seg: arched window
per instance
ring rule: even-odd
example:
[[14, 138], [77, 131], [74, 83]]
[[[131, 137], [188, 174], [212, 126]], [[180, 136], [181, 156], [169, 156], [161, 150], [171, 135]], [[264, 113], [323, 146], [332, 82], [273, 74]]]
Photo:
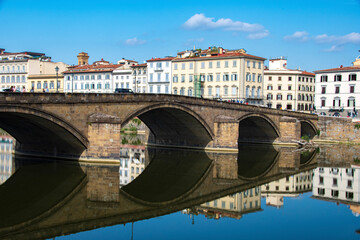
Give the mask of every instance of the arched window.
[[188, 90], [188, 96], [193, 96], [193, 90], [194, 89], [190, 88]]
[[249, 96], [250, 86], [246, 86], [246, 98], [250, 97]]
[[261, 87], [258, 87], [257, 90], [257, 98], [260, 98], [261, 96]]
[[178, 94], [178, 92], [177, 88], [174, 88], [173, 90], [173, 94], [176, 94], [174, 95]]
[[255, 96], [255, 89], [256, 89], [253, 85], [251, 92], [251, 97], [254, 98]]
[[183, 86], [180, 90], [180, 95], [185, 95], [185, 88]]

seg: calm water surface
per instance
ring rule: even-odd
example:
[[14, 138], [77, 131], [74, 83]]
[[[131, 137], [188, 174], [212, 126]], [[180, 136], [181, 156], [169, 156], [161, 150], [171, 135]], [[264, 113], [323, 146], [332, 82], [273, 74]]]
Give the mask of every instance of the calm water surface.
[[252, 146], [240, 146], [239, 154], [209, 153], [198, 151], [146, 148], [136, 139], [128, 137], [120, 151], [120, 163], [111, 165], [99, 164], [82, 164], [72, 162], [54, 161], [14, 157], [11, 153], [12, 144], [11, 140], [3, 138], [0, 147], [0, 239], [245, 239], [265, 239], [359, 239], [360, 223], [359, 219], [360, 207], [360, 166], [358, 160], [359, 148], [352, 146], [324, 146], [319, 149], [301, 151], [291, 148], [280, 148]]

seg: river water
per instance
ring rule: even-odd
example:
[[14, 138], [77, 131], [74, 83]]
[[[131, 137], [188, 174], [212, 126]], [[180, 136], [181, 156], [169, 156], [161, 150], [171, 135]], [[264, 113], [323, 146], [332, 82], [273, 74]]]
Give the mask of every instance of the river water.
[[239, 147], [239, 153], [212, 153], [179, 149], [146, 148], [138, 138], [129, 136], [123, 141], [118, 164], [83, 163], [19, 157], [12, 155], [13, 142], [11, 138], [3, 137], [0, 146], [0, 239], [246, 239], [359, 239], [360, 225], [360, 150], [358, 146], [335, 145], [323, 146], [316, 149], [304, 150], [266, 146], [243, 145]]

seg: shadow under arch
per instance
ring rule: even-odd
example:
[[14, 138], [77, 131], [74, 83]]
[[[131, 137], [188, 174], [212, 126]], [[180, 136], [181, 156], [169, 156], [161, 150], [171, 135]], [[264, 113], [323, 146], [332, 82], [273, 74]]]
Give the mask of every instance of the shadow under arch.
[[304, 151], [300, 153], [300, 166], [302, 166], [310, 164], [317, 154], [318, 150], [319, 149], [309, 149], [311, 150]]
[[317, 133], [317, 129], [315, 125], [310, 121], [304, 120], [300, 120], [301, 126], [301, 136], [308, 136], [311, 140]]
[[263, 177], [265, 175], [273, 168], [277, 161], [279, 157], [279, 152], [271, 145], [259, 145], [245, 144], [239, 146], [238, 159], [238, 178], [245, 180], [251, 180]]
[[274, 140], [280, 136], [280, 132], [277, 127], [273, 122], [273, 121], [264, 115], [256, 114], [248, 114], [239, 119], [239, 142], [253, 142], [270, 143], [274, 142]]
[[164, 103], [162, 104], [156, 104], [142, 109], [126, 117], [123, 123], [127, 123], [133, 118], [137, 117], [145, 123], [150, 130], [152, 134], [149, 139], [149, 142], [162, 145], [172, 145], [189, 146], [204, 147], [214, 138], [214, 134], [209, 126], [203, 118], [189, 108], [173, 103]]
[[59, 118], [49, 113], [29, 108], [13, 106], [0, 106], [0, 127], [10, 134], [17, 140], [16, 145], [16, 151], [22, 153], [38, 154], [50, 156], [70, 156], [79, 157], [88, 145], [88, 140], [76, 129]]
[[16, 156], [15, 162], [17, 170], [4, 184], [0, 185], [0, 210], [1, 214], [0, 223], [0, 235], [10, 232], [35, 223], [50, 215], [59, 209], [81, 189], [86, 186], [87, 179], [85, 174], [78, 164], [53, 161], [47, 161], [36, 159], [32, 159], [28, 158], [23, 160]]
[[176, 201], [181, 198], [185, 197], [197, 188], [197, 187], [208, 174], [212, 168], [212, 161], [204, 151], [187, 151], [171, 149], [155, 149], [149, 148], [149, 155], [150, 163], [140, 175], [127, 185], [121, 188], [121, 192], [135, 201], [139, 201], [143, 204], [167, 204]]

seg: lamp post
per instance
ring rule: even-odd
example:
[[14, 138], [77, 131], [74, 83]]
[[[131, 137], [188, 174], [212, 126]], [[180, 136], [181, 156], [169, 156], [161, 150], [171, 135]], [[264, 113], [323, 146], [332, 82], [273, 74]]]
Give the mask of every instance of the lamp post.
[[59, 67], [57, 66], [55, 67], [56, 75], [56, 92], [58, 93], [59, 92], [58, 89], [58, 77]]
[[134, 68], [134, 76], [135, 80], [134, 78], [135, 82], [135, 93], [137, 93], [137, 86], [136, 73], [136, 68]]

